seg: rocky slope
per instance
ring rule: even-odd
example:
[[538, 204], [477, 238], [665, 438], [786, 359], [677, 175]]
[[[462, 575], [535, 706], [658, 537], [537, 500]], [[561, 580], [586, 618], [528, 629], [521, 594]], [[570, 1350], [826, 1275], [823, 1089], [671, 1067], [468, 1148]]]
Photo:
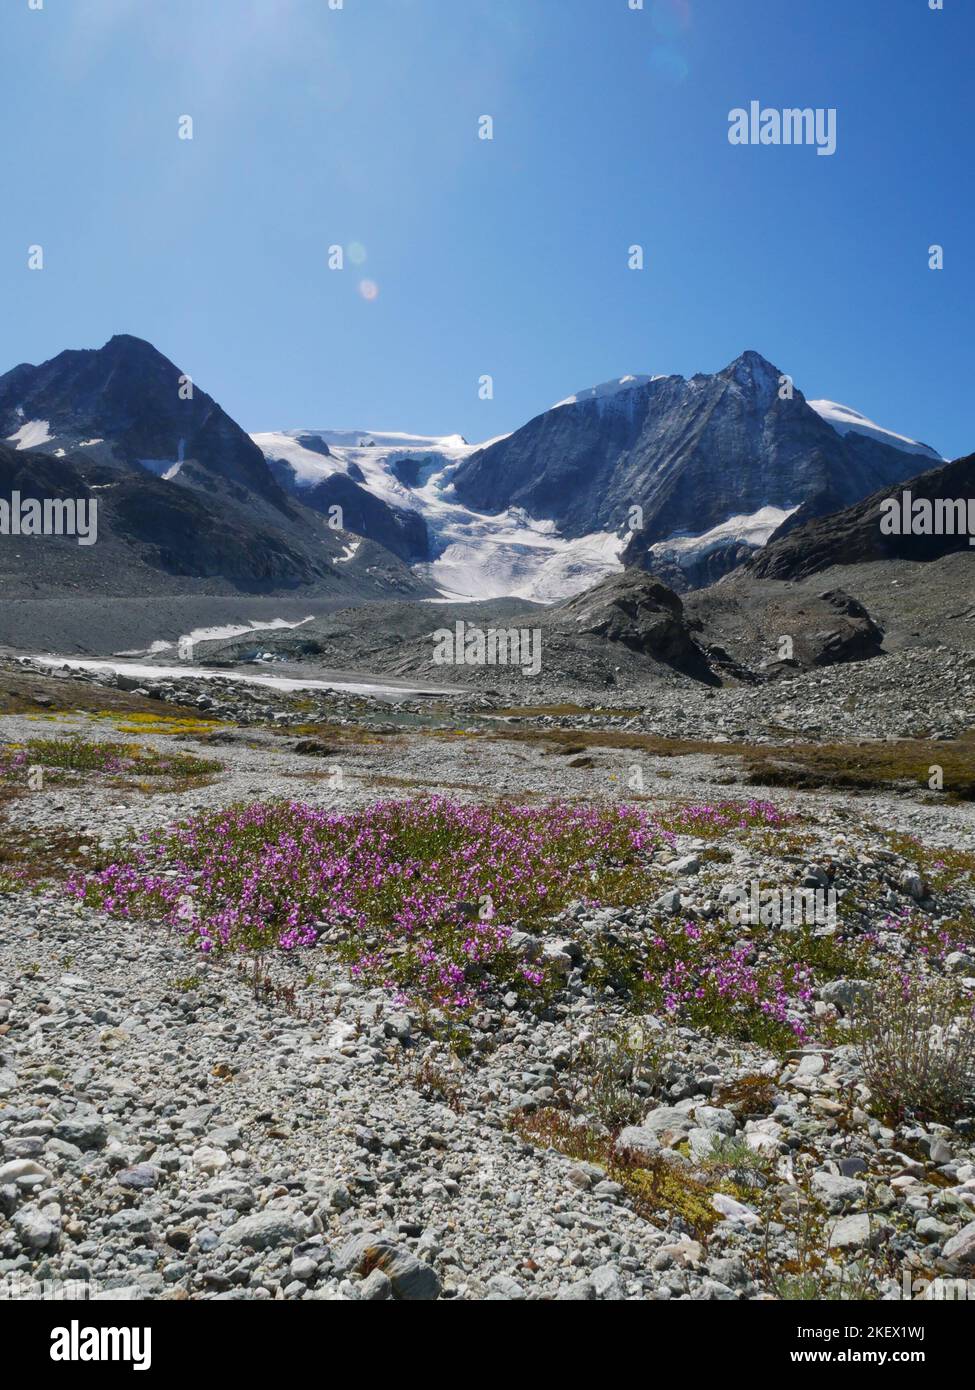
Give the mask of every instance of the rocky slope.
[[[97, 541], [81, 546], [74, 535], [0, 536], [0, 581], [7, 604], [59, 595], [69, 604], [74, 594], [87, 600], [94, 594], [156, 597], [160, 594], [289, 594], [300, 587], [310, 594], [364, 596], [379, 593], [422, 594], [425, 586], [393, 554], [373, 542], [360, 542], [352, 533], [333, 530], [320, 518], [284, 497], [278, 507], [252, 498], [244, 504], [226, 494], [179, 485], [142, 471], [122, 470], [73, 454], [60, 459], [36, 449], [15, 451], [0, 443], [0, 495], [34, 499], [69, 498], [97, 504]], [[47, 645], [46, 633], [38, 631], [33, 642]]]
[[559, 606], [556, 616], [559, 626], [605, 639], [708, 683], [717, 683], [702, 653], [691, 637], [680, 598], [664, 584], [641, 572], [631, 571], [621, 576], [611, 576], [595, 587]]
[[958, 534], [884, 534], [881, 505], [888, 498], [898, 499], [907, 490], [915, 501], [962, 500], [966, 506], [969, 498], [975, 497], [975, 455], [970, 455], [912, 478], [905, 488], [884, 488], [854, 505], [821, 518], [802, 507], [770, 539], [765, 551], [749, 560], [748, 571], [759, 579], [799, 580], [830, 567], [896, 560], [926, 563], [957, 552], [970, 553], [968, 529]]

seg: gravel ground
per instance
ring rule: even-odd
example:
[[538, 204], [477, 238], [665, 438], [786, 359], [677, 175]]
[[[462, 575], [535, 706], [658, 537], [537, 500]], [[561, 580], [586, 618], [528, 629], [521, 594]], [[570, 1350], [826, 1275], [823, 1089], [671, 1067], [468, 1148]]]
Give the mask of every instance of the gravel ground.
[[[607, 940], [640, 940], [661, 920], [714, 921], [727, 888], [745, 882], [829, 881], [866, 932], [888, 915], [917, 908], [937, 923], [975, 909], [971, 874], [934, 886], [888, 844], [891, 830], [958, 851], [975, 849], [971, 807], [911, 795], [775, 792], [769, 798], [801, 815], [802, 849], [733, 837], [717, 842], [682, 833], [660, 858], [655, 900], [640, 909], [570, 907], [554, 924], [544, 951], [565, 975], [555, 1001], [539, 1013], [508, 996], [490, 996], [467, 1028], [459, 1057], [421, 1014], [355, 982], [325, 949], [278, 958], [259, 1001], [244, 963], [197, 957], [168, 928], [119, 922], [58, 893], [6, 892], [0, 903], [0, 1289], [10, 1297], [42, 1297], [48, 1281], [80, 1281], [99, 1299], [762, 1299], [782, 1294], [781, 1272], [797, 1252], [796, 1211], [815, 1202], [825, 1268], [851, 1260], [870, 1297], [900, 1297], [904, 1279], [975, 1278], [975, 1118], [888, 1126], [872, 1116], [859, 1053], [841, 1040], [856, 981], [832, 980], [808, 1000], [809, 1017], [837, 1016], [837, 1041], [774, 1052], [645, 1015], [638, 1024], [648, 1049], [628, 1047], [613, 1079], [631, 1112], [618, 1145], [705, 1185], [714, 1153], [730, 1142], [756, 1165], [730, 1192], [706, 1189], [707, 1229], [681, 1208], [639, 1201], [606, 1163], [561, 1154], [530, 1126], [556, 1102], [574, 1123], [606, 1127], [581, 1056], [635, 1026], [621, 999], [587, 979]], [[205, 745], [157, 734], [124, 735], [154, 749], [202, 754], [223, 764], [211, 784], [173, 793], [52, 785], [7, 804], [7, 823], [22, 833], [75, 832], [95, 847], [217, 805], [280, 796], [350, 808], [430, 789], [459, 798], [625, 798], [633, 750], [589, 749], [581, 767], [540, 743], [414, 732], [375, 735], [382, 711], [332, 701], [329, 714], [357, 726], [358, 737], [299, 754], [300, 732], [226, 728]], [[719, 754], [640, 759], [650, 806], [758, 795]], [[759, 728], [776, 700], [793, 699], [799, 720], [867, 683], [868, 672], [846, 667], [793, 691], [720, 692], [709, 707]], [[39, 711], [0, 718], [0, 737], [10, 742], [77, 731], [94, 740], [120, 737], [111, 720]], [[938, 675], [930, 654], [905, 653], [921, 706]], [[955, 669], [941, 724], [971, 696], [971, 669]], [[888, 932], [877, 947], [899, 965], [913, 960], [909, 945]], [[732, 1099], [741, 1079], [766, 1079], [762, 1104]], [[948, 969], [975, 990], [975, 962], [960, 951]], [[876, 712], [859, 709], [857, 730], [876, 724]]]
[[[878, 793], [808, 792], [743, 783], [734, 760], [703, 753], [679, 757], [653, 756], [634, 749], [588, 748], [582, 761], [592, 766], [572, 767], [578, 756], [554, 754], [550, 745], [496, 738], [432, 737], [400, 732], [364, 743], [325, 742], [316, 753], [298, 754], [293, 750], [303, 739], [248, 729], [229, 734], [237, 743], [179, 742], [180, 750], [215, 758], [224, 768], [210, 787], [150, 795], [87, 784], [83, 789], [58, 788], [18, 801], [18, 824], [45, 829], [69, 825], [108, 847], [118, 839], [210, 808], [258, 798], [285, 798], [349, 810], [379, 799], [404, 798], [425, 792], [447, 794], [460, 801], [479, 801], [501, 795], [545, 801], [558, 798], [632, 802], [628, 780], [638, 767], [651, 807], [677, 801], [766, 796], [785, 808], [867, 822], [923, 838], [928, 843], [975, 848], [975, 813], [969, 805], [942, 801], [934, 809], [927, 799]], [[55, 725], [37, 716], [4, 716], [0, 722], [0, 737], [15, 743], [34, 737], [76, 733], [95, 741], [119, 740], [116, 727], [80, 714], [59, 717]], [[137, 735], [138, 743], [161, 752], [174, 751], [173, 736]]]

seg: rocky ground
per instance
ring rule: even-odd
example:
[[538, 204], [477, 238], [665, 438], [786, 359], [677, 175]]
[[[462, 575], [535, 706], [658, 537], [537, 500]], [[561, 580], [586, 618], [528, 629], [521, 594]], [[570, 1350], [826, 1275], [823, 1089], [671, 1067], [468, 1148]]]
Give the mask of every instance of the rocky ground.
[[[817, 747], [827, 737], [862, 741], [922, 735], [951, 749], [970, 726], [975, 665], [953, 653], [907, 650], [885, 659], [747, 689], [661, 684], [608, 711], [593, 694], [575, 710], [515, 709], [502, 694], [388, 703], [345, 696], [256, 692], [234, 679], [148, 683], [131, 690], [12, 665], [0, 675], [8, 700], [0, 729], [6, 748], [77, 733], [89, 744], [122, 739], [160, 757], [178, 750], [219, 764], [187, 782], [81, 777], [5, 786], [6, 851], [0, 862], [0, 1283], [8, 1297], [40, 1297], [51, 1281], [80, 1281], [96, 1298], [584, 1300], [902, 1297], [906, 1283], [975, 1278], [975, 1102], [947, 1118], [884, 1115], [851, 1025], [864, 978], [911, 970], [975, 992], [975, 822], [968, 802], [897, 782], [823, 792], [747, 781], [733, 739]], [[500, 988], [456, 1025], [358, 981], [326, 946], [276, 957], [264, 979], [245, 958], [199, 956], [172, 929], [96, 911], [63, 894], [58, 882], [132, 836], [217, 806], [280, 797], [347, 810], [431, 790], [468, 801], [632, 801], [657, 813], [671, 836], [655, 855], [645, 901], [625, 906], [569, 904], [537, 943], [559, 986], [538, 1008]], [[719, 1021], [636, 1008], [606, 962], [670, 924], [708, 931], [725, 920], [730, 893], [749, 882], [835, 889], [841, 930], [816, 930], [804, 945], [814, 974], [792, 1045], [733, 1036]], [[682, 807], [768, 798], [788, 819], [763, 829], [683, 815]], [[789, 942], [740, 925], [728, 933], [752, 959], [787, 951]], [[707, 742], [705, 747], [613, 746], [613, 736], [653, 738], [659, 730]]]

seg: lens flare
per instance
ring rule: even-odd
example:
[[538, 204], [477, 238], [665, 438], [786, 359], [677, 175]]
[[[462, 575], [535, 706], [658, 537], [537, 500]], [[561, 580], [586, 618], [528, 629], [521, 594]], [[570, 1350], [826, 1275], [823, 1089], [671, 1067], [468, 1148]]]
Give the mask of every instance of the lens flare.
[[363, 279], [359, 284], [358, 288], [359, 292], [363, 299], [369, 302], [375, 301], [378, 297], [379, 293], [379, 287], [376, 282], [368, 279]]
[[684, 81], [689, 71], [689, 65], [681, 53], [672, 47], [661, 45], [654, 49], [650, 56], [650, 66], [653, 73], [663, 81], [675, 85]]
[[349, 262], [355, 266], [360, 266], [364, 264], [367, 258], [367, 254], [366, 249], [362, 243], [355, 241], [349, 244], [346, 251], [346, 255]]

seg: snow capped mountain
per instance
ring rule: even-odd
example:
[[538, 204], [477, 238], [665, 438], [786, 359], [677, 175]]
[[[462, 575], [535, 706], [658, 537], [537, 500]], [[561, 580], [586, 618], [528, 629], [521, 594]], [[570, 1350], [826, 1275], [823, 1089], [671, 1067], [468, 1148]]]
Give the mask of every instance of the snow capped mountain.
[[[780, 370], [757, 352], [748, 351], [714, 375], [629, 375], [576, 392], [513, 433], [475, 446], [459, 435], [429, 436], [370, 430], [296, 430], [252, 435], [283, 489], [320, 512], [341, 505], [346, 527], [386, 545], [444, 597], [453, 599], [513, 596], [549, 603], [572, 596], [631, 563], [655, 571], [678, 590], [712, 582], [755, 552], [802, 506], [805, 515], [820, 515], [918, 471], [912, 456], [939, 457], [922, 445], [885, 430], [846, 407], [807, 402], [801, 392], [782, 400]], [[634, 532], [633, 508], [642, 509], [642, 522]]]
[[532, 420], [500, 442], [474, 451], [456, 470], [453, 487], [459, 501], [485, 515], [519, 506], [533, 518], [551, 520], [562, 537], [577, 538], [594, 533], [631, 534], [621, 560], [667, 574], [667, 582], [680, 588], [713, 582], [763, 541], [761, 515], [789, 517], [799, 506], [820, 516], [917, 472], [917, 461], [890, 441], [856, 432], [840, 433], [809, 406], [800, 390], [781, 390], [788, 378], [758, 352], [746, 351], [718, 373], [625, 378], [585, 391]]
[[281, 465], [290, 471], [293, 494], [310, 505], [320, 505], [324, 511], [336, 501], [347, 511], [343, 496], [350, 497], [354, 508], [362, 492], [383, 506], [386, 515], [374, 519], [384, 532], [372, 536], [389, 544], [388, 527], [409, 515], [416, 525], [408, 530], [415, 542], [409, 558], [416, 574], [432, 583], [443, 598], [460, 599], [512, 596], [549, 603], [589, 588], [607, 574], [622, 569], [618, 556], [626, 540], [608, 531], [573, 539], [562, 537], [550, 521], [536, 521], [519, 507], [488, 516], [463, 505], [454, 494], [453, 476], [458, 466], [481, 446], [468, 444], [460, 435], [430, 437], [378, 431], [300, 430], [252, 435], [280, 479], [287, 485]]
[[808, 401], [809, 406], [841, 435], [853, 432], [872, 438], [908, 453], [917, 454], [939, 463], [943, 461], [942, 457], [929, 446], [884, 428], [852, 408], [827, 400]]
[[[780, 391], [786, 377], [758, 352], [746, 351], [718, 373], [627, 375], [578, 391], [508, 435], [474, 445], [458, 434], [429, 436], [397, 431], [315, 429], [246, 434], [224, 410], [148, 342], [123, 333], [96, 350], [69, 350], [38, 366], [24, 363], [0, 376], [0, 459], [6, 474], [43, 494], [65, 485], [98, 493], [114, 545], [112, 566], [131, 588], [168, 574], [177, 585], [197, 580], [260, 586], [317, 584], [327, 590], [469, 599], [513, 597], [550, 603], [571, 597], [629, 565], [651, 570], [677, 590], [709, 584], [749, 558], [772, 535], [842, 509], [941, 460], [930, 447], [884, 428], [849, 407]], [[108, 567], [97, 581], [104, 588], [113, 582]]]
[[39, 365], [23, 364], [0, 376], [0, 438], [21, 451], [44, 448], [61, 457], [83, 447], [94, 462], [120, 471], [144, 467], [148, 472], [210, 491], [215, 487], [247, 492], [275, 507], [284, 501], [260, 454], [243, 430], [197, 384], [187, 391], [188, 378], [151, 344], [132, 335], [117, 334], [99, 349], [68, 350]]
[[121, 333], [98, 349], [68, 350], [39, 365], [23, 363], [0, 376], [0, 478], [8, 491], [39, 499], [98, 495], [99, 533], [95, 556], [83, 566], [68, 546], [5, 548], [4, 592], [62, 583], [100, 593], [185, 592], [204, 586], [213, 591], [295, 589], [304, 585], [353, 597], [394, 592], [426, 595], [430, 590], [396, 556], [368, 543], [347, 551], [360, 535], [339, 533], [286, 495], [250, 436], [203, 390], [146, 340]]
[[426, 436], [397, 432], [362, 430], [311, 430], [300, 433], [319, 440], [328, 446], [398, 449], [411, 451], [419, 449], [433, 448], [449, 454], [453, 450], [467, 451], [470, 447], [461, 435], [452, 435], [440, 437]]

